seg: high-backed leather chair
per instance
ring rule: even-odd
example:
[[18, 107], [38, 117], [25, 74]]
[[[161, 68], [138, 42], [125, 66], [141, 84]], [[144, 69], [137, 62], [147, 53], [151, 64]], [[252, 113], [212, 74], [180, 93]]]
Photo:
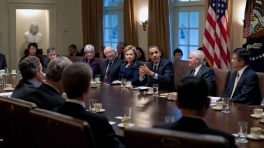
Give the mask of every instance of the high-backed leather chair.
[[30, 111], [30, 119], [32, 131], [32, 133], [35, 139], [36, 143], [36, 147], [41, 148], [88, 148], [86, 147], [93, 148], [94, 144], [93, 139], [89, 125], [86, 121], [80, 120], [72, 117], [42, 109], [40, 109], [36, 108], [36, 109]]
[[102, 70], [102, 63], [108, 59], [105, 58], [93, 58], [98, 61], [100, 66], [100, 70]]
[[211, 135], [199, 134], [169, 130], [165, 129], [146, 128], [138, 127], [131, 127], [133, 128], [129, 128], [125, 129], [124, 134], [125, 141], [126, 145], [127, 148], [228, 148], [229, 144], [227, 140], [223, 137]]
[[225, 90], [229, 81], [230, 77], [230, 75], [231, 71], [226, 69], [222, 69], [214, 68], [213, 69], [215, 73], [215, 95], [213, 96], [221, 97]]
[[68, 58], [73, 62], [82, 62], [83, 58], [82, 56], [65, 56]]
[[184, 77], [186, 72], [190, 69], [192, 68], [190, 67], [189, 66], [188, 61], [176, 60], [175, 59], [173, 63], [174, 73], [174, 82], [176, 90], [177, 90], [177, 87], [179, 83]]
[[261, 100], [259, 101], [264, 101], [263, 99], [264, 97], [264, 73], [260, 72], [256, 72], [258, 76], [259, 84], [259, 86], [261, 94], [261, 99], [260, 97]]
[[6, 148], [25, 147], [29, 148], [34, 147], [33, 144], [34, 144], [32, 136], [30, 131], [30, 127], [28, 115], [29, 115], [29, 111], [37, 107], [34, 103], [12, 98], [0, 97], [0, 121], [1, 137], [3, 138], [4, 142], [4, 147]]

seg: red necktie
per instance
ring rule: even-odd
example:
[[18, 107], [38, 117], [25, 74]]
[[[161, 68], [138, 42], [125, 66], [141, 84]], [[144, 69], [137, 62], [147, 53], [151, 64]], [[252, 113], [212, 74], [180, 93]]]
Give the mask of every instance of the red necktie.
[[108, 66], [107, 72], [105, 74], [103, 81], [104, 82], [107, 80], [108, 74], [111, 68], [112, 62], [110, 62]]

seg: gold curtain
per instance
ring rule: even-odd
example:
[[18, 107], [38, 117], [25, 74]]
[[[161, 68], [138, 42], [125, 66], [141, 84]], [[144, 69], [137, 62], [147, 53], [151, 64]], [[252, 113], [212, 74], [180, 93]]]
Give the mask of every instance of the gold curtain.
[[149, 46], [153, 45], [157, 45], [160, 49], [162, 53], [162, 57], [169, 59], [170, 53], [170, 42], [169, 15], [169, 1], [167, 0], [149, 0], [149, 9], [148, 28], [147, 26], [148, 32], [148, 44]]
[[86, 44], [90, 44], [94, 45], [96, 52], [98, 52], [99, 47], [103, 45], [103, 0], [82, 0], [82, 19], [83, 37], [83, 41], [84, 47]]
[[124, 0], [124, 41], [127, 45], [131, 45], [138, 46], [138, 32], [137, 27], [136, 7], [136, 0]]

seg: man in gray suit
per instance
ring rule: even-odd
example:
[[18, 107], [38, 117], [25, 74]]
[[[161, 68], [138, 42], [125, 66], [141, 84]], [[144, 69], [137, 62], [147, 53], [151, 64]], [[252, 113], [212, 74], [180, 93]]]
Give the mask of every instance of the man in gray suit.
[[205, 67], [203, 63], [204, 61], [204, 53], [198, 50], [194, 50], [189, 54], [188, 63], [189, 61], [189, 65], [192, 69], [187, 71], [185, 75], [185, 77], [191, 76], [200, 77], [205, 80], [208, 86], [209, 90], [208, 96], [209, 95], [214, 95], [215, 91], [215, 75], [214, 71], [210, 68], [206, 66]]

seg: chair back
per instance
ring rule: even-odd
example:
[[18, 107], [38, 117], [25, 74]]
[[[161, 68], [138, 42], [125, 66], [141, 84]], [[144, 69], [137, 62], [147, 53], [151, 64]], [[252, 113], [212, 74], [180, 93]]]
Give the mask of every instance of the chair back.
[[175, 59], [173, 63], [174, 73], [174, 82], [176, 90], [177, 90], [177, 87], [180, 81], [185, 77], [185, 73], [190, 69], [192, 68], [190, 67], [189, 66], [188, 61], [176, 60]]
[[36, 147], [41, 148], [48, 148], [46, 147], [53, 148], [88, 148], [86, 147], [92, 148], [94, 147], [94, 143], [91, 131], [89, 124], [85, 121], [71, 117], [69, 116], [46, 110], [36, 108], [38, 109], [31, 110], [30, 113], [30, 117], [32, 132], [36, 142]]
[[100, 70], [102, 70], [102, 63], [108, 59], [105, 58], [93, 58], [99, 62]]
[[44, 60], [44, 59], [48, 57], [47, 55], [38, 55], [42, 60], [43, 62]]
[[264, 101], [263, 99], [264, 97], [264, 73], [260, 72], [256, 72], [256, 73], [258, 77], [260, 92], [261, 92], [261, 96], [260, 100], [263, 101]]
[[82, 56], [64, 56], [68, 58], [73, 62], [82, 62], [83, 58]]
[[228, 148], [229, 144], [227, 140], [223, 137], [213, 135], [199, 134], [178, 131], [163, 129], [148, 128], [136, 127], [131, 127], [133, 128], [129, 128], [125, 129], [124, 134], [125, 141], [126, 145], [127, 148], [143, 148], [147, 147], [152, 148], [150, 147], [161, 148], [194, 148], [192, 147], [199, 148]]
[[221, 97], [225, 90], [229, 81], [230, 77], [230, 75], [231, 71], [227, 69], [223, 69], [213, 68], [213, 69], [215, 73], [215, 95], [213, 96]]
[[33, 147], [33, 139], [30, 130], [30, 125], [28, 115], [29, 115], [29, 111], [37, 107], [34, 103], [12, 98], [0, 97], [0, 120], [1, 136], [3, 139], [5, 148], [24, 147], [30, 148]]

